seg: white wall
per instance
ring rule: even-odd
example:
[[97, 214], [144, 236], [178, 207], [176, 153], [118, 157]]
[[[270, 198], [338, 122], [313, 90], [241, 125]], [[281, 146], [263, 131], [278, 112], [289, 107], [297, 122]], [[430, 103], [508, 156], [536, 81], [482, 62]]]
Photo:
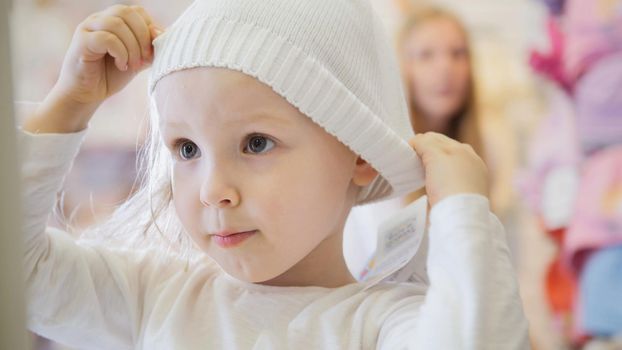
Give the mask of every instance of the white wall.
[[29, 349], [25, 327], [25, 307], [23, 297], [21, 258], [22, 246], [19, 232], [18, 177], [13, 114], [12, 108], [11, 73], [10, 61], [8, 20], [9, 0], [0, 0], [0, 78], [0, 132], [0, 164], [1, 168], [0, 177], [0, 320], [0, 349]]

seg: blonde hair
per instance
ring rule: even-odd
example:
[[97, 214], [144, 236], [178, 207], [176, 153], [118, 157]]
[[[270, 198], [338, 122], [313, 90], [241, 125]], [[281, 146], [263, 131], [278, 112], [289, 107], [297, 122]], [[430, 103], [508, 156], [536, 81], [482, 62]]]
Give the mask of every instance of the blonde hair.
[[194, 245], [179, 220], [174, 207], [171, 175], [172, 157], [164, 145], [160, 135], [158, 111], [153, 96], [150, 96], [148, 134], [146, 142], [139, 148], [137, 158], [137, 177], [134, 185], [136, 189], [130, 197], [118, 207], [114, 211], [108, 219], [85, 230], [80, 237], [81, 241], [97, 244], [104, 243], [108, 246], [126, 249], [149, 249], [153, 248], [166, 255], [184, 256], [189, 264], [194, 259], [206, 257]]
[[[402, 75], [413, 129], [417, 132], [421, 132], [423, 130], [416, 130], [418, 124], [421, 124], [421, 116], [417, 113], [412, 96], [412, 86], [406, 73], [406, 63], [404, 59], [403, 49], [404, 45], [408, 38], [409, 34], [419, 26], [429, 21], [439, 19], [446, 19], [452, 21], [462, 32], [467, 42], [467, 47], [470, 47], [468, 36], [466, 29], [460, 20], [453, 14], [445, 10], [435, 7], [423, 7], [410, 10], [398, 33], [396, 46], [399, 50], [398, 55], [400, 59], [400, 65], [402, 69]], [[480, 156], [483, 156], [482, 151], [482, 144], [478, 122], [477, 103], [475, 84], [472, 61], [469, 53], [470, 70], [469, 79], [468, 96], [464, 104], [452, 119], [447, 136], [464, 143], [470, 144]]]

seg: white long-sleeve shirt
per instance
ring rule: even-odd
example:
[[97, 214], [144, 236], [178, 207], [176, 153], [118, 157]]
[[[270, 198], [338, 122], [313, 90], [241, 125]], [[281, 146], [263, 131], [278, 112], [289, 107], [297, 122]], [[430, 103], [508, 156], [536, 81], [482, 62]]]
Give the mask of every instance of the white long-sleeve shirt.
[[71, 134], [32, 134], [19, 130], [19, 138], [23, 153], [22, 175], [23, 179], [25, 252], [24, 258], [28, 295], [28, 326], [39, 334], [80, 349], [447, 349], [528, 349], [527, 327], [502, 225], [490, 212], [487, 198], [476, 195], [457, 195], [444, 199], [432, 208], [430, 215], [430, 241], [428, 261], [429, 287], [412, 284], [379, 284], [364, 291], [365, 284], [356, 283], [337, 288], [307, 287], [274, 287], [241, 282], [225, 274], [212, 262], [198, 263], [185, 270], [186, 260], [171, 258], [165, 261], [152, 252], [125, 250], [82, 244], [60, 230], [45, 227], [58, 193], [87, 130]]

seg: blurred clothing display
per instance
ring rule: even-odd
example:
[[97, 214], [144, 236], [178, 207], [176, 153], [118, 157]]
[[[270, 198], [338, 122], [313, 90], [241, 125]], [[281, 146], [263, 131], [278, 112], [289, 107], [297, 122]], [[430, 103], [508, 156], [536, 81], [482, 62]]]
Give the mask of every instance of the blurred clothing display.
[[583, 166], [574, 215], [568, 226], [567, 236], [562, 248], [567, 262], [577, 273], [581, 272], [584, 263], [588, 254], [593, 251], [602, 248], [622, 244], [622, 144], [602, 150], [587, 159]]
[[547, 33], [549, 42], [551, 47], [549, 52], [544, 53], [536, 51], [532, 51], [530, 58], [530, 64], [535, 71], [543, 75], [559, 85], [563, 90], [570, 92], [572, 89], [572, 85], [563, 65], [563, 61], [565, 38], [556, 17], [552, 16], [547, 20]]
[[567, 39], [566, 50], [564, 54], [565, 69], [571, 80], [578, 80], [584, 74], [591, 69], [594, 64], [603, 57], [609, 54], [620, 51], [622, 47], [622, 2], [618, 0], [567, 0], [564, 9], [564, 26]]
[[577, 136], [574, 107], [570, 96], [561, 90], [552, 90], [549, 94], [549, 111], [533, 134], [528, 148], [526, 168], [517, 175], [516, 181], [526, 203], [533, 212], [537, 214], [547, 231], [554, 230], [566, 227], [571, 215], [578, 181], [574, 179], [578, 170], [582, 157]]
[[529, 154], [528, 167], [517, 180], [525, 201], [541, 221], [542, 229], [557, 246], [556, 258], [550, 263], [545, 279], [549, 306], [556, 318], [565, 320], [556, 324], [570, 346], [584, 346], [595, 349], [604, 343], [593, 340], [602, 337], [608, 338], [622, 335], [622, 309], [619, 302], [622, 291], [622, 173], [622, 0], [569, 0], [565, 1], [543, 1], [550, 11], [548, 38], [551, 48], [547, 53], [532, 52], [530, 63], [534, 70], [553, 82], [558, 90], [549, 96], [550, 116], [539, 125]]
[[622, 294], [622, 244], [596, 251], [587, 261], [579, 283], [580, 292], [579, 297], [579, 311], [581, 326], [587, 333], [608, 338], [622, 335], [622, 305], [619, 301]]
[[605, 147], [622, 143], [622, 51], [603, 57], [591, 67], [577, 83], [574, 94], [576, 109], [576, 117], [578, 137], [581, 147], [586, 154]]
[[542, 1], [548, 8], [551, 13], [555, 15], [559, 15], [559, 14], [563, 13], [564, 8], [566, 1], [567, 0], [542, 0]]

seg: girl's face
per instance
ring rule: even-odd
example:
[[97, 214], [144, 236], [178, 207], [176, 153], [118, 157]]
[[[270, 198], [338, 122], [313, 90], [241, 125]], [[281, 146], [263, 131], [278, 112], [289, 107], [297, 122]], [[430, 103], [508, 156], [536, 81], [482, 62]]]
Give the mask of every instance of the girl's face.
[[196, 245], [210, 256], [230, 275], [249, 282], [264, 282], [291, 271], [301, 274], [308, 273], [322, 263], [330, 264], [337, 251], [342, 259], [341, 236], [346, 217], [354, 202], [358, 189], [355, 179], [358, 164], [356, 155], [267, 86], [255, 79], [236, 71], [214, 68], [196, 68], [172, 73], [158, 83], [155, 92], [163, 139], [172, 156], [172, 174], [173, 199], [177, 214]]
[[471, 76], [468, 47], [467, 40], [463, 31], [453, 20], [443, 17], [425, 20], [410, 31], [406, 37], [404, 48], [406, 71], [415, 108], [422, 117], [438, 122], [445, 123], [458, 112], [467, 101]]

